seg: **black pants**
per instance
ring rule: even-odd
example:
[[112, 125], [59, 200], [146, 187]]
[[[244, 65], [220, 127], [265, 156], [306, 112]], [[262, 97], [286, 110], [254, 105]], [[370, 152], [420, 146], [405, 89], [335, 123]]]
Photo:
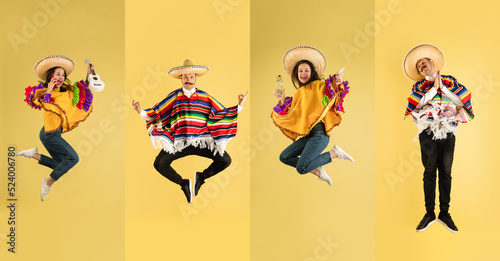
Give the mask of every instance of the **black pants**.
[[439, 177], [439, 189], [440, 211], [443, 213], [448, 213], [451, 189], [451, 171], [452, 167], [455, 143], [455, 137], [452, 133], [448, 133], [447, 139], [433, 140], [433, 134], [427, 134], [427, 131], [423, 131], [419, 136], [421, 151], [422, 162], [425, 169], [423, 177], [426, 211], [433, 214], [435, 205], [436, 177], [436, 172], [438, 169]]
[[171, 163], [175, 160], [182, 158], [189, 155], [196, 155], [212, 159], [213, 161], [211, 165], [201, 173], [200, 178], [203, 179], [209, 178], [224, 170], [226, 168], [231, 164], [231, 159], [227, 152], [224, 152], [224, 156], [220, 156], [220, 154], [213, 155], [213, 152], [206, 148], [202, 149], [191, 146], [188, 146], [180, 152], [173, 154], [168, 153], [163, 150], [159, 153], [155, 160], [154, 165], [155, 169], [162, 175], [171, 181], [177, 184], [181, 185], [183, 178], [171, 167]]

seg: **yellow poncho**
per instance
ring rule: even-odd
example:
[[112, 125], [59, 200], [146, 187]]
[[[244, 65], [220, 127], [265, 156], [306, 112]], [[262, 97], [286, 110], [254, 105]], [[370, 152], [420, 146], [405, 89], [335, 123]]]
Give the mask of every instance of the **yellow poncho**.
[[308, 135], [311, 129], [317, 124], [322, 121], [324, 122], [326, 134], [329, 136], [331, 131], [335, 126], [339, 125], [342, 119], [343, 110], [342, 106], [343, 98], [348, 91], [347, 81], [337, 87], [332, 81], [333, 77], [330, 76], [326, 81], [322, 80], [317, 80], [299, 88], [292, 97], [287, 97], [284, 104], [278, 105], [274, 108], [271, 116], [275, 124], [283, 133], [286, 136], [294, 141], [300, 137]]

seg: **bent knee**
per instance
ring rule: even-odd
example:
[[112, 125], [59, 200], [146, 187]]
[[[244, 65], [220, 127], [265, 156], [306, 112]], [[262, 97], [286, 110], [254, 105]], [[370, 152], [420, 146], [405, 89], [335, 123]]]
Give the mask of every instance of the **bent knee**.
[[154, 168], [158, 171], [160, 171], [160, 170], [162, 167], [161, 160], [160, 160], [157, 158], [156, 158], [153, 164]]
[[232, 161], [232, 160], [228, 153], [226, 153], [228, 152], [224, 153], [224, 155], [221, 161], [224, 165], [225, 169], [226, 168], [231, 165]]
[[80, 159], [78, 155], [76, 153], [73, 158], [73, 161], [75, 165], [78, 163], [79, 163]]
[[65, 159], [65, 162], [71, 166], [72, 167], [73, 167], [78, 164], [80, 160], [78, 155], [75, 153], [73, 154], [72, 154], [68, 157]]
[[279, 157], [279, 159], [281, 162], [286, 164], [287, 163], [289, 159], [285, 154], [286, 153], [281, 153]]
[[297, 165], [296, 169], [299, 174], [306, 174], [310, 172], [308, 167], [309, 166], [300, 164], [298, 165]]

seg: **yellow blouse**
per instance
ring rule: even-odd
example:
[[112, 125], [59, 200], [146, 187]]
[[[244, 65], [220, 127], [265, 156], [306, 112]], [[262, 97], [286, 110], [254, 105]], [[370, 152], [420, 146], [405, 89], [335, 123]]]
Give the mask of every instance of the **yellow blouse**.
[[79, 123], [86, 120], [86, 119], [92, 111], [92, 102], [93, 96], [91, 92], [83, 81], [76, 83], [72, 86], [68, 86], [69, 90], [60, 93], [60, 88], [56, 87], [48, 94], [44, 94], [47, 89], [39, 85], [37, 89], [33, 89], [31, 101], [32, 101], [33, 107], [45, 110], [44, 111], [43, 122], [44, 120], [45, 133], [56, 131], [62, 128], [62, 133], [67, 132], [77, 127]]

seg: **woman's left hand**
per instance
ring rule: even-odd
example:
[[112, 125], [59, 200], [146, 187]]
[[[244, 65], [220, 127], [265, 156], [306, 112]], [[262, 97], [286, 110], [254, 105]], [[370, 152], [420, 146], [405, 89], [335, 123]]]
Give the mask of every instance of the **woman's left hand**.
[[95, 69], [93, 64], [89, 64], [87, 72], [87, 75], [90, 75], [91, 74], [91, 70], [95, 70]]
[[339, 86], [343, 83], [343, 78], [342, 80], [343, 74], [343, 72], [336, 72], [338, 73], [334, 74], [335, 83], [338, 87]]

